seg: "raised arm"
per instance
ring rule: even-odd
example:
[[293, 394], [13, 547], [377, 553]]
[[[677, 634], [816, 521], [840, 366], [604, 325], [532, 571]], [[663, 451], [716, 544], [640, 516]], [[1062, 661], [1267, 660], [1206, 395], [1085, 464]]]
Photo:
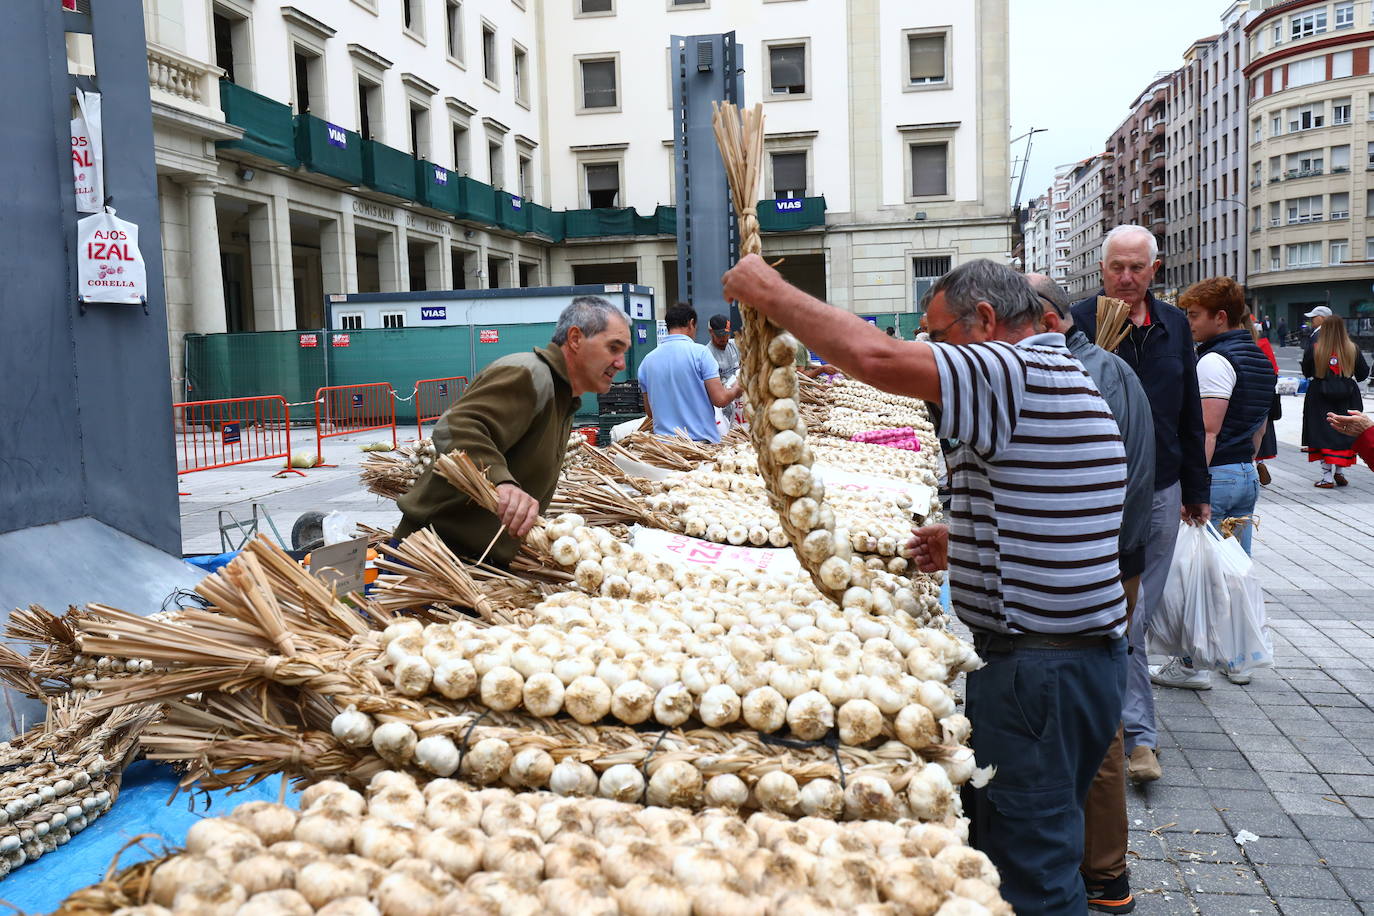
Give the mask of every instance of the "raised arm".
[[791, 285], [757, 255], [749, 255], [724, 274], [724, 297], [749, 304], [789, 331], [846, 374], [886, 391], [940, 403], [939, 377], [931, 348], [924, 343], [900, 341], [887, 336], [875, 326], [849, 312], [820, 301]]

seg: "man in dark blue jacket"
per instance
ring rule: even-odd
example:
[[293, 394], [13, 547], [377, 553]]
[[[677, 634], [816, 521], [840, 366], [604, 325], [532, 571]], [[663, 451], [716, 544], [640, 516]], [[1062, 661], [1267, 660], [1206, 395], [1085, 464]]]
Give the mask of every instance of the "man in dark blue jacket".
[[1204, 524], [1210, 517], [1210, 480], [1192, 334], [1184, 312], [1151, 296], [1149, 288], [1160, 264], [1156, 239], [1144, 226], [1128, 225], [1115, 228], [1104, 239], [1101, 263], [1104, 289], [1072, 307], [1074, 322], [1091, 340], [1097, 337], [1097, 294], [1121, 299], [1130, 306], [1131, 330], [1114, 352], [1132, 367], [1143, 385], [1152, 408], [1155, 437], [1155, 490], [1145, 568], [1129, 634], [1131, 650], [1123, 718], [1129, 776], [1140, 783], [1160, 778], [1161, 772], [1156, 753], [1156, 723], [1145, 638], [1151, 616], [1160, 607], [1176, 540], [1179, 519]]

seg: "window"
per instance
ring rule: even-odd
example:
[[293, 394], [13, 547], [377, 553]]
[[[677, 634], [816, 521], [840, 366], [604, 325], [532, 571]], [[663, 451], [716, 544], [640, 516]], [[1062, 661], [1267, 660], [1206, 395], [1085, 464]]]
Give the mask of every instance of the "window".
[[381, 85], [359, 76], [358, 83], [359, 133], [364, 140], [380, 139], [380, 131], [374, 132], [374, 125], [379, 127], [382, 123], [382, 108], [381, 104], [382, 92]]
[[515, 100], [520, 104], [529, 107], [529, 92], [527, 67], [528, 57], [526, 50], [518, 44], [514, 44], [512, 56]]
[[1325, 56], [1290, 63], [1287, 67], [1287, 84], [1289, 88], [1321, 82], [1325, 77]]
[[1349, 171], [1351, 147], [1348, 144], [1330, 148], [1331, 162], [1331, 169], [1332, 173]]
[[1262, 164], [1258, 162], [1253, 164], [1252, 183], [1252, 187], [1259, 187], [1262, 183], [1261, 172]]
[[455, 122], [452, 126], [452, 138], [454, 170], [461, 175], [468, 175], [471, 170], [471, 159], [469, 133], [467, 126]]
[[587, 207], [592, 208], [614, 208], [619, 206], [620, 178], [618, 163], [589, 163], [584, 166], [585, 184], [587, 192]]
[[1324, 167], [1324, 160], [1323, 151], [1318, 150], [1290, 154], [1288, 158], [1288, 177], [1306, 177], [1322, 174]]
[[[937, 256], [935, 257], [921, 257], [913, 258], [913, 302], [914, 310], [921, 311], [921, 303], [929, 289], [946, 273], [951, 269], [951, 256]], [[1062, 251], [1059, 256], [1067, 260], [1068, 252]]]
[[1350, 196], [1348, 192], [1332, 193], [1329, 200], [1329, 215], [1332, 220], [1349, 218], [1349, 212]]
[[942, 85], [947, 83], [947, 33], [919, 33], [907, 35], [907, 86], [918, 86]]
[[708, 0], [669, 0], [668, 9], [692, 7], [706, 7], [708, 4]]
[[518, 158], [518, 179], [520, 196], [525, 200], [533, 200], [533, 161], [530, 156], [521, 154]]
[[397, 329], [405, 327], [405, 312], [381, 312], [382, 328]]
[[1323, 101], [1288, 110], [1288, 132], [1318, 128], [1325, 126], [1325, 113]]
[[311, 112], [313, 107], [315, 114], [322, 116], [323, 110], [321, 60], [320, 56], [296, 44], [293, 48], [294, 82], [294, 93], [293, 100], [296, 112], [300, 114]]
[[911, 197], [943, 196], [948, 193], [948, 182], [947, 167], [948, 143], [918, 144], [913, 143], [910, 147]]
[[1319, 195], [1293, 199], [1287, 201], [1287, 224], [1296, 224], [1321, 221], [1323, 212], [1323, 198]]
[[1371, 93], [1368, 98], [1367, 107], [1368, 119], [1374, 122], [1374, 93]]
[[1355, 21], [1353, 0], [1344, 0], [1344, 2], [1337, 2], [1334, 8], [1334, 29], [1341, 29], [1353, 27]]
[[1348, 97], [1334, 100], [1332, 104], [1332, 125], [1347, 125], [1351, 123], [1351, 116], [1352, 102], [1351, 98]]
[[1272, 117], [1270, 135], [1276, 137], [1282, 135], [1282, 115], [1277, 114]]
[[[1367, 167], [1374, 170], [1374, 142], [1370, 142], [1368, 146], [1367, 157], [1368, 164]], [[1369, 212], [1374, 213], [1374, 210]]]
[[227, 80], [242, 85], [248, 85], [247, 81], [251, 50], [248, 44], [247, 19], [233, 11], [216, 6], [213, 13], [214, 53], [214, 64], [223, 69]]
[[360, 312], [352, 314], [342, 314], [338, 316], [340, 330], [348, 331], [363, 330], [363, 316]]
[[504, 177], [503, 158], [503, 145], [498, 139], [488, 138], [488, 164], [489, 182], [493, 188], [503, 188]]
[[1353, 69], [1353, 51], [1348, 50], [1337, 52], [1331, 55], [1331, 75], [1332, 79], [1346, 78], [1352, 76]]
[[1269, 249], [1269, 270], [1276, 271], [1281, 268], [1280, 246], [1271, 246]]
[[425, 33], [423, 13], [424, 5], [423, 0], [401, 0], [403, 24], [404, 30], [413, 36], [423, 39]]
[[446, 50], [449, 57], [462, 63], [465, 59], [464, 44], [464, 35], [462, 21], [462, 3], [457, 0], [447, 0], [445, 21], [446, 27]]
[[1277, 226], [1281, 225], [1281, 204], [1277, 201], [1269, 203], [1269, 218], [1270, 226]]
[[580, 60], [578, 73], [581, 85], [580, 98], [580, 109], [586, 111], [619, 111], [619, 102], [617, 80], [618, 60], [614, 58], [591, 58]]
[[482, 28], [483, 71], [484, 79], [493, 86], [497, 85], [497, 65], [496, 32], [494, 27], [484, 22]]
[[1251, 249], [1251, 270], [1257, 272], [1261, 270], [1261, 249]]
[[1257, 118], [1252, 121], [1252, 143], [1259, 143], [1262, 139], [1262, 123], [1260, 119]]
[[608, 15], [614, 13], [614, 0], [578, 0], [578, 14], [583, 16], [594, 15]]
[[409, 106], [410, 150], [413, 157], [417, 159], [429, 159], [430, 153], [429, 108], [412, 102]]
[[1292, 269], [1297, 269], [1317, 267], [1321, 267], [1321, 242], [1308, 242], [1307, 243], [1291, 244], [1287, 246], [1287, 268]]
[[1338, 266], [1347, 262], [1350, 256], [1348, 240], [1332, 240], [1329, 244], [1329, 264], [1332, 266]]
[[806, 44], [795, 44], [773, 45], [767, 48], [770, 94], [775, 95], [806, 95], [808, 86], [807, 73]]
[[1327, 22], [1327, 17], [1325, 9], [1314, 12], [1292, 17], [1290, 21], [1290, 36], [1294, 39], [1320, 34], [1326, 30]]
[[1370, 238], [1366, 240], [1365, 258], [1370, 261], [1374, 261], [1374, 238]]
[[807, 153], [803, 152], [772, 153], [771, 157], [773, 198], [778, 199], [802, 198], [807, 196]]

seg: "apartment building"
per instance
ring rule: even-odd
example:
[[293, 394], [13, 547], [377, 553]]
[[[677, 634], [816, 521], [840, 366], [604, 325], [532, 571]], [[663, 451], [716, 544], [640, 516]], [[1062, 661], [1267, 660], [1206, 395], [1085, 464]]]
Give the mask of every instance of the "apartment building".
[[1196, 114], [1197, 200], [1197, 277], [1228, 276], [1243, 284], [1247, 281], [1247, 174], [1249, 144], [1245, 141], [1247, 105], [1244, 72], [1248, 47], [1245, 37], [1245, 26], [1258, 15], [1246, 0], [1229, 4], [1221, 19], [1222, 33], [1203, 43], [1197, 56], [1198, 74], [1198, 101]]
[[1049, 195], [1045, 194], [1034, 199], [1027, 205], [1023, 221], [1023, 268], [1025, 273], [1039, 273], [1048, 275], [1052, 269], [1053, 247], [1051, 220], [1052, 209]]
[[1067, 195], [1068, 264], [1063, 284], [1070, 296], [1077, 298], [1094, 293], [1102, 284], [1100, 249], [1104, 236], [1114, 223], [1109, 217], [1110, 207], [1108, 201], [1113, 199], [1114, 152], [1107, 151], [1087, 158], [1076, 165], [1065, 167], [1065, 175], [1068, 184]]
[[1045, 274], [1063, 285], [1068, 280], [1070, 257], [1069, 192], [1074, 166], [1061, 166], [1056, 171], [1055, 180], [1045, 193], [1036, 198], [1028, 205], [1023, 225], [1023, 235], [1025, 242], [1024, 271]]
[[1374, 42], [1374, 4], [1367, 0], [1289, 0], [1283, 3], [1266, 3], [1243, 28], [1250, 62], [1243, 68], [1248, 104], [1249, 195], [1248, 288], [1260, 312], [1298, 327], [1302, 313], [1322, 304], [1345, 316], [1374, 314], [1370, 280], [1374, 272], [1374, 109], [1374, 78], [1370, 74], [1370, 57]]
[[745, 101], [763, 101], [768, 121], [763, 200], [782, 202], [766, 225], [765, 249], [796, 283], [855, 311], [911, 311], [934, 279], [964, 259], [1010, 256], [1006, 0], [984, 0], [931, 10], [895, 0], [668, 0], [652, 3], [604, 0], [296, 0], [293, 5], [265, 5], [254, 0], [144, 0], [167, 279], [170, 349], [177, 377], [183, 334], [320, 327], [327, 294], [633, 281], [655, 287], [660, 303], [677, 295], [670, 36], [735, 31], [743, 56]]
[[1168, 99], [1166, 107], [1166, 224], [1165, 241], [1162, 251], [1163, 298], [1174, 301], [1182, 290], [1198, 279], [1197, 252], [1197, 223], [1198, 173], [1197, 169], [1198, 75], [1201, 66], [1199, 60], [1202, 50], [1216, 39], [1212, 36], [1193, 43], [1184, 53], [1183, 65], [1170, 75]]
[[[1113, 154], [1112, 173], [1105, 191], [1104, 214], [1108, 227], [1125, 224], [1143, 225], [1155, 235], [1160, 252], [1166, 253], [1166, 184], [1167, 154], [1166, 143], [1167, 113], [1172, 73], [1160, 73], [1130, 104], [1130, 113], [1107, 140], [1107, 150]], [[1157, 295], [1165, 288], [1163, 271], [1156, 274], [1153, 290]]]

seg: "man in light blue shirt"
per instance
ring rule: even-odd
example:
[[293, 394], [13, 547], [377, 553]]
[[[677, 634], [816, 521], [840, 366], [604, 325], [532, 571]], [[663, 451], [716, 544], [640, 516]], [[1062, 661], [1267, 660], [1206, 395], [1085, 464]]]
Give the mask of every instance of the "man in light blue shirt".
[[668, 333], [639, 366], [638, 377], [647, 413], [653, 422], [655, 434], [662, 436], [681, 434], [696, 441], [719, 442], [720, 433], [715, 420], [715, 408], [724, 407], [741, 395], [741, 386], [725, 387], [720, 380], [718, 365], [705, 346], [695, 342], [698, 315], [690, 305], [679, 303], [667, 309], [665, 323]]

